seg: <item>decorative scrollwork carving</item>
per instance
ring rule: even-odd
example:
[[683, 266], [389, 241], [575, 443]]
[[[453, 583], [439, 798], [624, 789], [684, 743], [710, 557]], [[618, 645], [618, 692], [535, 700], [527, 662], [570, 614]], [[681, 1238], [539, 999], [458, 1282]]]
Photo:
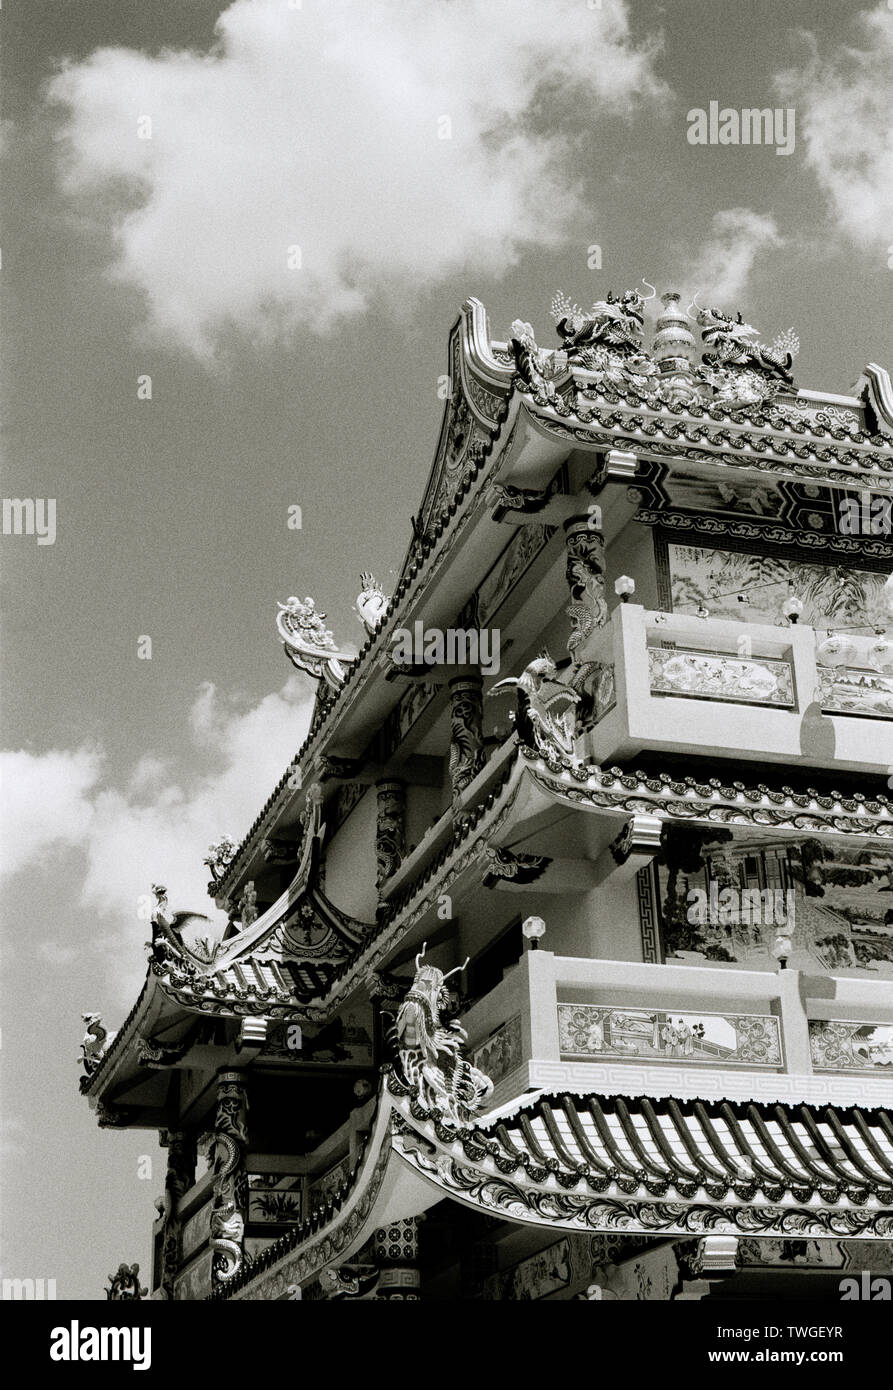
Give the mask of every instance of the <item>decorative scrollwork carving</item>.
[[484, 860], [486, 867], [483, 879], [483, 887], [492, 888], [503, 882], [507, 882], [517, 885], [529, 884], [540, 878], [552, 861], [546, 856], [523, 854], [515, 854], [509, 850], [491, 846], [485, 851]]
[[323, 681], [330, 695], [339, 690], [347, 674], [347, 668], [355, 662], [356, 657], [337, 648], [332, 633], [324, 626], [325, 614], [317, 610], [313, 598], [307, 597], [302, 601], [293, 595], [285, 604], [278, 603], [277, 627], [287, 654], [293, 665], [318, 680]]

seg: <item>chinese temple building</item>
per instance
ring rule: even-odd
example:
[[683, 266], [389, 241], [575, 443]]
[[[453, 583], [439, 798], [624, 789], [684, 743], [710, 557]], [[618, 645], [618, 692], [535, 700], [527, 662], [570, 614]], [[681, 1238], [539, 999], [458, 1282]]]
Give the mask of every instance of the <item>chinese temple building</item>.
[[468, 300], [449, 338], [448, 395], [437, 451], [393, 596], [364, 574], [357, 606], [367, 637], [358, 653], [339, 644], [311, 598], [280, 603], [277, 625], [286, 656], [317, 684], [310, 732], [241, 843], [219, 841], [207, 858], [219, 920], [173, 907], [158, 884], [145, 986], [114, 1038], [89, 1014], [81, 1086], [102, 1125], [157, 1130], [169, 1161], [150, 1271], [113, 1278], [111, 1295], [186, 1300], [839, 1298], [843, 1278], [893, 1269], [893, 394], [887, 371], [869, 364], [851, 396], [829, 395], [794, 381], [795, 334], [766, 345], [738, 318], [663, 294], [653, 330], [635, 289], [582, 309], [556, 296], [557, 346], [538, 347], [531, 325], [516, 320], [509, 341], [492, 341], [482, 304]]

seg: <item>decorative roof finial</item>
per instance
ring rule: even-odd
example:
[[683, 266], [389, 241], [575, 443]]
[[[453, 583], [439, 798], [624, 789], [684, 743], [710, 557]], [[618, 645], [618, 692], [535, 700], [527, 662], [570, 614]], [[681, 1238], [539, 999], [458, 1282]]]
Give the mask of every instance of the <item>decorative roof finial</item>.
[[359, 618], [370, 636], [374, 635], [386, 615], [390, 600], [372, 574], [364, 571], [360, 575], [361, 591], [356, 601], [356, 606]]
[[277, 627], [288, 657], [296, 667], [318, 680], [322, 679], [333, 692], [339, 690], [347, 674], [346, 667], [356, 662], [356, 656], [336, 648], [332, 633], [324, 625], [326, 614], [317, 610], [313, 598], [307, 597], [302, 601], [293, 595], [284, 603], [278, 603]]

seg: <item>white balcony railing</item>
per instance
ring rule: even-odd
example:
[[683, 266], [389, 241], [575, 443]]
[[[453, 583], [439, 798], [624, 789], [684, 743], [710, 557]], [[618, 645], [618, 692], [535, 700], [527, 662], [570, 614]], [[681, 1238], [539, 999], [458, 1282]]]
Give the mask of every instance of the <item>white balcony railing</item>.
[[558, 1081], [561, 1064], [590, 1063], [633, 1066], [639, 1079], [644, 1069], [657, 1076], [662, 1068], [739, 1073], [746, 1091], [755, 1073], [809, 1077], [816, 1073], [851, 1077], [855, 1095], [867, 1074], [890, 1084], [893, 1058], [893, 1002], [887, 982], [828, 976], [806, 977], [796, 970], [764, 971], [563, 957], [544, 951], [528, 951], [497, 987], [462, 1016], [473, 1060], [496, 1082], [498, 1102], [529, 1089], [546, 1065]]
[[[579, 658], [613, 668], [613, 694], [596, 708], [596, 723], [580, 752], [600, 763], [631, 757], [643, 749], [698, 752], [706, 749], [714, 756], [881, 773], [890, 759], [879, 720], [890, 718], [884, 684], [893, 682], [875, 672], [824, 667], [817, 663], [815, 629], [801, 625], [778, 627], [685, 615], [650, 612], [635, 604], [617, 605], [608, 626], [591, 635]], [[893, 712], [893, 689], [888, 705]]]

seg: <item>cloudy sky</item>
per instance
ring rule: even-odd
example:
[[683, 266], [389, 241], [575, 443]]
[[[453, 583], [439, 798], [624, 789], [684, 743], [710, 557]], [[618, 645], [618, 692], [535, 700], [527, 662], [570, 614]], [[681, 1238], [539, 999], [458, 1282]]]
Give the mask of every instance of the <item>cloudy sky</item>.
[[[139, 898], [160, 878], [178, 905], [205, 903], [204, 847], [224, 831], [241, 836], [304, 736], [312, 690], [287, 664], [275, 637], [276, 600], [312, 593], [343, 643], [362, 639], [353, 605], [360, 567], [393, 586], [436, 443], [448, 329], [467, 294], [484, 299], [496, 338], [520, 315], [550, 344], [549, 300], [559, 288], [583, 305], [645, 279], [740, 310], [769, 340], [793, 324], [803, 341], [796, 371], [803, 386], [846, 392], [868, 360], [889, 362], [893, 237], [893, 138], [888, 125], [893, 63], [893, 6], [733, 0], [302, 0], [9, 0], [0, 13], [5, 38], [4, 497], [56, 499], [56, 542], [2, 536], [4, 857], [4, 1276], [56, 1278], [59, 1297], [100, 1298], [105, 1275], [125, 1259], [148, 1268], [152, 1200], [163, 1188], [163, 1159], [151, 1135], [98, 1131], [77, 1091], [80, 1013], [98, 1008], [112, 1027], [129, 1011], [144, 974]], [[719, 105], [794, 109], [795, 148], [690, 145], [688, 111]], [[137, 1178], [142, 1154], [156, 1161], [151, 1181]]]

